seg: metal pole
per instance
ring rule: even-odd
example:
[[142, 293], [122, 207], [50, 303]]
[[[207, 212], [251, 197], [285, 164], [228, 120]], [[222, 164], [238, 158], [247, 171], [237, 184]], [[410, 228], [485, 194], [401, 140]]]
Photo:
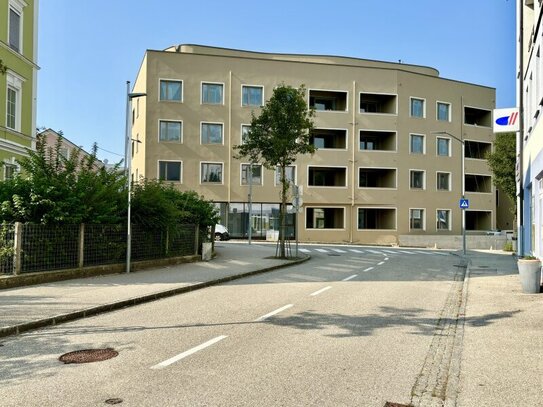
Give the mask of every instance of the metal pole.
[[131, 132], [130, 109], [131, 100], [130, 95], [130, 81], [127, 81], [126, 116], [126, 124], [125, 147], [125, 165], [127, 181], [127, 189], [128, 193], [127, 204], [127, 236], [126, 259], [126, 273], [130, 273], [131, 251], [131, 181], [130, 177], [131, 175]]
[[248, 225], [248, 244], [251, 245], [252, 231], [252, 224], [251, 226], [252, 220], [252, 187], [253, 169], [253, 165], [254, 164], [250, 163], [249, 168], [249, 174], [247, 175], [249, 184], [248, 205], [248, 218], [249, 216]]
[[[461, 154], [462, 154], [461, 159], [462, 171], [461, 169], [462, 185], [462, 199], [465, 199], [465, 172], [464, 174], [465, 168], [465, 143], [463, 139], [463, 135], [461, 133], [461, 147], [462, 145]], [[464, 257], [466, 254], [466, 212], [464, 208], [462, 208], [462, 230], [463, 252]]]

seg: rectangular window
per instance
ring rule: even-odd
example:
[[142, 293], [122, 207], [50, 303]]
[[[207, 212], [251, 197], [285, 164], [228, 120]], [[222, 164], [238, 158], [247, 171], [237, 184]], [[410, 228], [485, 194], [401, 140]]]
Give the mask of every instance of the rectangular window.
[[437, 177], [436, 184], [437, 190], [445, 191], [449, 191], [450, 189], [450, 173], [438, 172], [437, 173]]
[[223, 167], [222, 163], [201, 163], [201, 183], [218, 183], [218, 184], [222, 183]]
[[10, 7], [9, 12], [9, 47], [17, 52], [21, 52], [21, 14], [17, 11]]
[[7, 91], [7, 109], [6, 126], [11, 129], [17, 130], [17, 115], [18, 95], [18, 91], [12, 87], [8, 86]]
[[[296, 167], [294, 166], [286, 166], [285, 169], [285, 177], [287, 181], [287, 182], [291, 183], [296, 184]], [[280, 171], [280, 167], [278, 166], [275, 171], [275, 185], [281, 185], [281, 181], [280, 178], [281, 174]]]
[[181, 182], [182, 162], [167, 161], [159, 161], [159, 179], [167, 181], [174, 181]]
[[422, 209], [410, 209], [410, 229], [413, 230], [424, 230], [424, 210]]
[[343, 167], [326, 167], [308, 166], [308, 186], [325, 187], [347, 187], [347, 168]]
[[439, 230], [450, 230], [450, 210], [437, 209], [436, 225], [436, 229]]
[[311, 90], [310, 88], [309, 93], [309, 106], [317, 111], [347, 111], [348, 101], [348, 93], [344, 91]]
[[413, 189], [424, 189], [424, 171], [416, 170], [411, 170], [410, 173], [410, 188]]
[[172, 121], [167, 121], [159, 120], [159, 141], [164, 142], [181, 142], [182, 138], [182, 122]]
[[450, 121], [450, 104], [441, 102], [437, 102], [437, 120], [440, 121]]
[[223, 124], [207, 123], [201, 123], [201, 144], [223, 144]]
[[242, 125], [241, 130], [241, 142], [242, 146], [244, 143], [245, 145], [246, 139], [251, 128], [251, 126], [249, 125]]
[[423, 135], [417, 135], [411, 134], [410, 137], [410, 153], [415, 154], [425, 154], [424, 137]]
[[361, 230], [365, 229], [370, 230], [396, 230], [396, 209], [392, 208], [358, 208], [358, 229]]
[[202, 103], [207, 104], [223, 104], [223, 85], [215, 83], [202, 83]]
[[367, 151], [396, 151], [396, 132], [392, 131], [376, 130], [360, 130], [359, 137], [359, 149]]
[[175, 101], [182, 102], [182, 81], [164, 80], [160, 80], [160, 101]]
[[306, 208], [306, 229], [344, 229], [344, 208]]
[[252, 178], [250, 178], [251, 168], [251, 164], [242, 164], [241, 169], [241, 185], [249, 185], [249, 179], [252, 185], [262, 185], [262, 165], [258, 164], [252, 164]]
[[12, 164], [6, 163], [4, 163], [4, 180], [8, 180], [13, 179], [13, 178], [17, 172], [17, 166]]
[[437, 138], [437, 155], [440, 156], [450, 156], [450, 140], [446, 138]]
[[253, 106], [258, 107], [263, 106], [263, 86], [250, 86], [242, 85], [242, 106]]
[[410, 98], [410, 113], [411, 117], [425, 118], [425, 101], [424, 99], [416, 98]]

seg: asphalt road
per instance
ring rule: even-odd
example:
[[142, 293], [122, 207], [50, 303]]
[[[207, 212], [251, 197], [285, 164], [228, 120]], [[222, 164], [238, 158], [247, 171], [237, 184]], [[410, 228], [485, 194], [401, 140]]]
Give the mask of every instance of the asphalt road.
[[[429, 360], [435, 357], [435, 328], [446, 310], [458, 277], [457, 257], [438, 250], [408, 250], [343, 247], [300, 246], [301, 251], [312, 255], [312, 260], [301, 265], [268, 273], [51, 328], [39, 330], [5, 340], [0, 348], [0, 404], [7, 406], [89, 406], [106, 405], [106, 399], [121, 398], [123, 406], [382, 406], [387, 401], [408, 404], [428, 371]], [[120, 355], [104, 362], [65, 365], [58, 361], [59, 355], [76, 350], [108, 347], [116, 349]], [[276, 249], [270, 245], [270, 256]]]

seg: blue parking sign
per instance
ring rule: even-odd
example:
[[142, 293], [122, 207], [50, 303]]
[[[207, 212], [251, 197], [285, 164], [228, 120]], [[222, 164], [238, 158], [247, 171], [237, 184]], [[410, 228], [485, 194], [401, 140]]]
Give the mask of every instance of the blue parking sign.
[[463, 209], [468, 209], [469, 207], [469, 200], [467, 199], [460, 199], [459, 204], [460, 208]]

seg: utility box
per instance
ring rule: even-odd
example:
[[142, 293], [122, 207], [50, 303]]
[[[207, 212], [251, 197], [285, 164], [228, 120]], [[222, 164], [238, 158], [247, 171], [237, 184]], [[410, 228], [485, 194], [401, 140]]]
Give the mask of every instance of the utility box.
[[212, 243], [210, 242], [205, 242], [203, 243], [202, 244], [202, 259], [203, 261], [207, 261], [211, 260], [212, 256]]

